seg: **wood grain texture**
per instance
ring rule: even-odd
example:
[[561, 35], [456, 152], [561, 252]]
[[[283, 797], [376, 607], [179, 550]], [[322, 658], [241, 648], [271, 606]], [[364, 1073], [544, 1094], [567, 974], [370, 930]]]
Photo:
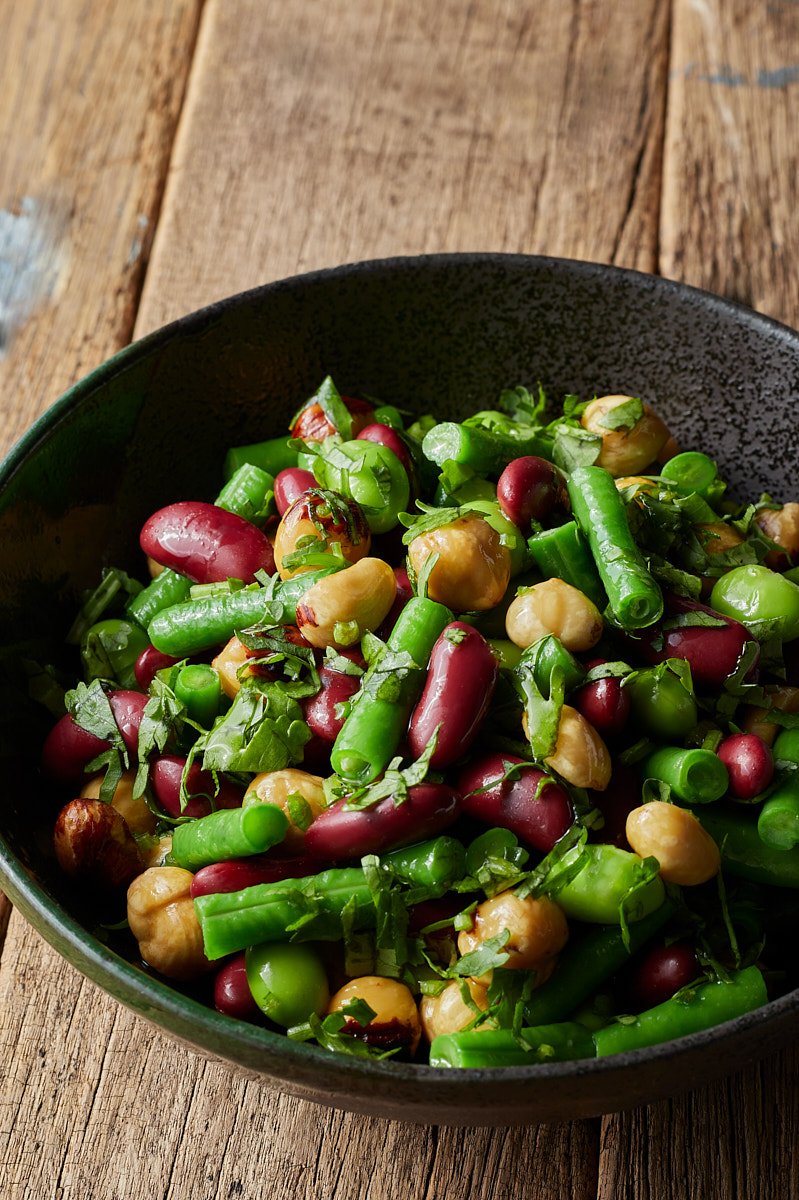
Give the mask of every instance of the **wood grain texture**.
[[589, 0], [544, 0], [540, 3], [383, 0], [379, 2], [308, 4], [293, 0], [209, 0], [137, 325], [138, 334], [221, 296], [300, 271], [383, 255], [487, 249], [569, 255], [655, 269], [667, 54], [668, 5], [656, 0], [624, 0], [609, 6]]
[[661, 273], [713, 290], [791, 323], [799, 323], [799, 223], [796, 218], [799, 189], [799, 145], [796, 134], [799, 111], [799, 5], [782, 0], [675, 0], [661, 227]]
[[94, 367], [129, 340], [163, 188], [163, 180], [193, 49], [202, 0], [127, 1], [111, 5], [94, 0], [0, 0], [0, 77], [4, 81], [0, 108], [0, 394], [3, 398], [2, 448], [9, 446], [70, 382]]

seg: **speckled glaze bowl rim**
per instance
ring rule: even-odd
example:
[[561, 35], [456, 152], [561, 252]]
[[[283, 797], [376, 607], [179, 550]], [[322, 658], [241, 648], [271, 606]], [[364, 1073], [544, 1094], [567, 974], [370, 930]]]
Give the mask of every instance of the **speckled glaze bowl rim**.
[[[0, 884], [25, 917], [74, 966], [126, 1005], [203, 1053], [232, 1062], [296, 1092], [299, 1084], [314, 1088], [314, 1067], [324, 1076], [340, 1073], [343, 1086], [363, 1080], [398, 1086], [413, 1084], [425, 1087], [424, 1108], [435, 1108], [439, 1091], [451, 1098], [453, 1085], [473, 1088], [482, 1082], [545, 1088], [564, 1080], [578, 1080], [681, 1057], [690, 1051], [718, 1046], [739, 1034], [799, 1013], [799, 988], [739, 1018], [702, 1032], [656, 1046], [604, 1058], [529, 1066], [468, 1070], [443, 1070], [423, 1065], [334, 1056], [320, 1048], [290, 1041], [283, 1035], [227, 1017], [150, 976], [103, 945], [83, 928], [29, 873], [0, 834]], [[701, 309], [710, 309], [763, 334], [789, 341], [799, 351], [799, 334], [780, 322], [717, 295], [654, 275], [598, 263], [550, 257], [491, 253], [487, 252], [388, 258], [351, 263], [280, 280], [230, 296], [171, 322], [124, 348], [71, 387], [33, 423], [0, 465], [0, 494], [17, 470], [66, 415], [131, 362], [146, 357], [173, 338], [196, 331], [229, 309], [286, 289], [305, 291], [327, 279], [381, 271], [390, 275], [426, 267], [485, 266], [536, 267], [599, 281], [616, 277], [650, 294], [657, 293]], [[447, 1098], [442, 1106], [442, 1120], [451, 1106]], [[415, 1120], [411, 1098], [407, 1118]], [[337, 1105], [336, 1095], [326, 1102]], [[608, 1111], [615, 1107], [609, 1096]]]

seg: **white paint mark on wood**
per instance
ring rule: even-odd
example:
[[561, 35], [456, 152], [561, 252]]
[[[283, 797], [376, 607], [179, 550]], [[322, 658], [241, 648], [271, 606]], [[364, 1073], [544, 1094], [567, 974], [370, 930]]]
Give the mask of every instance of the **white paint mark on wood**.
[[0, 357], [4, 356], [15, 332], [35, 311], [37, 307], [55, 299], [66, 262], [64, 234], [68, 218], [64, 208], [29, 196], [23, 198], [18, 207], [0, 210]]

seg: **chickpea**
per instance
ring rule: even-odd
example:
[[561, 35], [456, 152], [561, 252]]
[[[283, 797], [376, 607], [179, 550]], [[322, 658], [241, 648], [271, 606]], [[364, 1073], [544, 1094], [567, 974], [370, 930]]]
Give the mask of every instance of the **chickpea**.
[[[244, 794], [242, 806], [246, 807], [255, 803], [270, 803], [281, 809], [285, 814], [289, 822], [288, 828], [282, 844], [291, 853], [302, 853], [304, 846], [304, 830], [319, 814], [325, 807], [325, 798], [322, 778], [294, 768], [280, 770], [258, 774], [252, 781]], [[305, 810], [303, 816], [307, 818], [307, 823], [297, 824], [293, 812], [292, 800], [298, 803], [298, 807]]]
[[431, 555], [438, 554], [439, 558], [428, 579], [428, 596], [457, 612], [484, 611], [495, 607], [505, 594], [510, 578], [511, 560], [509, 551], [501, 542], [499, 533], [480, 516], [476, 514], [461, 517], [449, 524], [419, 535], [409, 545], [409, 557], [413, 570], [419, 575]]
[[347, 647], [360, 641], [364, 632], [376, 630], [388, 613], [395, 599], [397, 585], [393, 569], [383, 560], [376, 558], [365, 558], [346, 569], [324, 577], [308, 589], [297, 606], [297, 625], [306, 640], [315, 647]]
[[743, 539], [739, 532], [729, 525], [723, 522], [699, 524], [696, 527], [700, 543], [707, 554], [711, 555], [725, 552], [742, 543]]
[[126, 886], [142, 869], [141, 857], [135, 840], [124, 819], [111, 805], [97, 799], [83, 797], [71, 801], [60, 811], [54, 829], [54, 849], [60, 868], [70, 877], [103, 890], [113, 890]]
[[334, 543], [338, 543], [345, 559], [352, 564], [364, 558], [369, 552], [371, 537], [370, 530], [362, 511], [354, 500], [336, 495], [337, 504], [334, 510], [327, 498], [333, 495], [316, 489], [300, 495], [285, 512], [277, 528], [274, 543], [275, 564], [282, 580], [314, 568], [310, 566], [286, 567], [283, 560], [304, 546], [316, 542], [315, 550], [324, 550]]
[[193, 873], [178, 867], [163, 866], [150, 868], [133, 880], [127, 892], [127, 912], [130, 929], [137, 940], [142, 958], [157, 971], [171, 979], [191, 980], [214, 968], [204, 955], [202, 934], [190, 893]]
[[[423, 996], [419, 1008], [422, 1028], [426, 1038], [431, 1043], [436, 1036], [459, 1032], [471, 1024], [475, 1018], [475, 1012], [463, 999], [460, 982], [452, 980], [438, 996]], [[464, 981], [474, 1002], [481, 1011], [486, 1011], [489, 1006], [488, 992], [486, 986], [475, 980], [469, 979]], [[492, 1021], [486, 1021], [477, 1028], [493, 1028]]]
[[151, 578], [154, 579], [165, 569], [163, 565], [148, 555], [146, 560], [147, 564], [148, 572]]
[[603, 419], [615, 409], [629, 402], [631, 397], [624, 395], [610, 395], [596, 398], [588, 404], [581, 417], [582, 427], [602, 438], [602, 445], [596, 465], [606, 469], [614, 476], [634, 475], [640, 472], [649, 464], [656, 460], [670, 437], [668, 428], [647, 403], [643, 405], [643, 414], [631, 429], [622, 428], [608, 429], [602, 423]]
[[596, 606], [578, 589], [558, 578], [552, 578], [522, 591], [511, 603], [506, 614], [506, 630], [509, 638], [518, 646], [526, 648], [549, 634], [554, 634], [569, 651], [586, 651], [598, 643], [603, 631], [603, 620]]
[[643, 858], [653, 856], [659, 862], [661, 879], [683, 886], [694, 886], [705, 882], [717, 874], [720, 868], [720, 853], [717, 845], [692, 813], [677, 806], [659, 801], [652, 801], [632, 810], [627, 817], [626, 836], [631, 848]]
[[331, 999], [328, 1006], [328, 1014], [337, 1011], [357, 999], [363, 1000], [376, 1014], [365, 1028], [350, 1020], [342, 1032], [355, 1034], [370, 1044], [380, 1046], [387, 1049], [399, 1045], [408, 1047], [412, 1055], [416, 1051], [421, 1035], [421, 1022], [414, 997], [406, 985], [396, 980], [379, 976], [364, 976], [352, 980], [343, 986]]
[[[744, 732], [755, 734], [770, 746], [772, 746], [781, 727], [767, 719], [770, 709], [750, 706], [744, 709], [744, 717], [741, 725]], [[765, 690], [769, 695], [772, 708], [788, 713], [799, 713], [799, 688], [789, 686], [767, 685]]]
[[[579, 712], [569, 705], [563, 705], [554, 752], [544, 762], [573, 786], [603, 791], [609, 786], [612, 770], [611, 756], [603, 740], [591, 724]], [[523, 717], [524, 734], [529, 737], [526, 712]]]
[[164, 865], [172, 847], [172, 832], [155, 837], [142, 839], [138, 844], [144, 870], [151, 867], [159, 867]]
[[673, 435], [670, 435], [661, 450], [656, 456], [658, 463], [664, 464], [682, 452], [682, 448]]
[[565, 915], [558, 905], [547, 896], [520, 898], [511, 892], [506, 892], [480, 903], [475, 911], [472, 929], [458, 935], [458, 949], [462, 956], [480, 948], [485, 942], [507, 930], [511, 934], [503, 950], [510, 955], [503, 969], [537, 970], [560, 952], [568, 938], [568, 927]]
[[792, 560], [799, 557], [799, 503], [789, 502], [779, 509], [763, 508], [758, 509], [755, 515], [755, 521], [766, 536], [783, 549], [784, 555], [777, 551], [771, 551], [765, 559], [766, 565], [776, 569], [784, 568], [786, 554]]
[[[239, 671], [247, 661], [248, 657], [247, 649], [235, 635], [230, 640], [213, 660], [211, 665], [219, 675], [222, 689], [227, 697], [233, 700], [241, 688], [241, 679]], [[244, 675], [253, 673], [251, 668], [243, 672]]]
[[[123, 818], [132, 834], [151, 834], [156, 830], [157, 818], [149, 809], [143, 797], [133, 798], [132, 791], [136, 775], [135, 770], [128, 770], [123, 773], [115, 789], [111, 802], [112, 806]], [[100, 791], [104, 776], [100, 774], [88, 780], [81, 789], [80, 796], [86, 798], [99, 798]]]

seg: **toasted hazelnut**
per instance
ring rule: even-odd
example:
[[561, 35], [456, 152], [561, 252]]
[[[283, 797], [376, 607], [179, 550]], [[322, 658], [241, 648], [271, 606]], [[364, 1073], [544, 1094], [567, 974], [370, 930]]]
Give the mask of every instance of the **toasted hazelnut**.
[[54, 849], [61, 869], [69, 876], [99, 887], [112, 890], [126, 886], [142, 870], [142, 860], [135, 840], [122, 816], [111, 805], [94, 798], [79, 798], [68, 803], [59, 813], [54, 830]]

